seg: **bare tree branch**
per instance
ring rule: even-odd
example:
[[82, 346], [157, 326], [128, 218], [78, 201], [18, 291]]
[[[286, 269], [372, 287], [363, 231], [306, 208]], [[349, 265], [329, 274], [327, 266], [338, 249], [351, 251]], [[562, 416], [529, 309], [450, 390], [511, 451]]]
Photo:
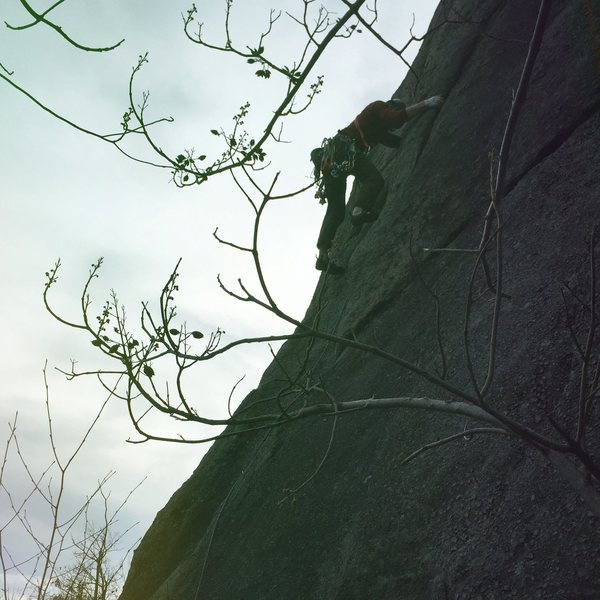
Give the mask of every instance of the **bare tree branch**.
[[11, 25], [5, 21], [5, 25], [10, 29], [15, 31], [22, 30], [35, 26], [42, 23], [52, 29], [70, 44], [79, 49], [88, 52], [107, 52], [115, 49], [121, 45], [125, 40], [124, 39], [113, 45], [105, 47], [93, 47], [80, 44], [65, 33], [62, 27], [45, 18], [51, 11], [64, 2], [64, 0], [59, 0], [48, 9], [41, 13], [37, 13], [26, 0], [19, 0], [21, 4], [34, 20], [26, 25], [16, 26]]
[[409, 463], [423, 453], [431, 449], [447, 444], [465, 437], [477, 434], [494, 434], [507, 435], [507, 430], [500, 428], [496, 428], [485, 427], [481, 428], [474, 428], [463, 431], [425, 445], [407, 456], [400, 464], [401, 467]]

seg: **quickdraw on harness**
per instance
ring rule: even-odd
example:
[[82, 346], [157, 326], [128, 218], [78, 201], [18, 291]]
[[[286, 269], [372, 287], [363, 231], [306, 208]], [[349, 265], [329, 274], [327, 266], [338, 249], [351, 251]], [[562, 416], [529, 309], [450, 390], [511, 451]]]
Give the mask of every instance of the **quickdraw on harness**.
[[[324, 139], [321, 146], [311, 152], [311, 158], [315, 166], [315, 176], [318, 180], [318, 189], [314, 197], [320, 198], [320, 203], [325, 203], [326, 200], [324, 178], [329, 177], [338, 178], [347, 177], [354, 167], [355, 158], [358, 151], [355, 142], [350, 136], [339, 132], [333, 137]], [[322, 173], [324, 177], [318, 177]]]

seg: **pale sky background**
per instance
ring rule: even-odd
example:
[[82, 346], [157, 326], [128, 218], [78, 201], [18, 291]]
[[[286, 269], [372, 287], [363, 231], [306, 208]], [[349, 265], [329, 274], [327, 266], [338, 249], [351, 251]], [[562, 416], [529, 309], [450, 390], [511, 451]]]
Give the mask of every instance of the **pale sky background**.
[[[55, 322], [42, 306], [43, 273], [60, 257], [63, 267], [51, 294], [57, 312], [78, 321], [78, 301], [90, 264], [102, 255], [106, 261], [92, 295], [99, 308], [113, 287], [134, 321], [142, 301], [154, 302], [178, 258], [183, 257], [178, 305], [190, 328], [207, 332], [221, 326], [229, 339], [288, 331], [267, 315], [225, 297], [215, 282], [218, 273], [233, 284], [239, 276], [253, 284], [252, 267], [248, 258], [216, 243], [211, 235], [217, 225], [222, 236], [242, 244], [248, 241], [253, 217], [228, 177], [180, 191], [170, 181], [169, 173], [132, 162], [111, 147], [52, 118], [4, 82], [0, 81], [0, 314], [3, 343], [0, 349], [0, 443], [3, 448], [14, 413], [19, 410], [19, 434], [24, 452], [35, 471], [49, 464], [42, 369], [46, 360], [59, 449], [67, 454], [106, 394], [93, 379], [68, 382], [54, 368], [67, 368], [72, 357], [83, 370], [105, 365], [85, 335]], [[189, 0], [67, 1], [50, 16], [82, 44], [105, 46], [125, 38], [125, 44], [110, 53], [94, 54], [78, 51], [43, 24], [17, 33], [0, 26], [0, 63], [15, 74], [11, 77], [48, 106], [82, 126], [104, 133], [117, 131], [127, 104], [127, 81], [139, 54], [148, 51], [150, 62], [139, 75], [137, 91], [150, 90], [150, 118], [173, 116], [176, 122], [154, 130], [161, 146], [174, 154], [192, 146], [209, 154], [215, 140], [208, 130], [230, 125], [232, 116], [247, 99], [252, 105], [249, 125], [264, 123], [282, 96], [283, 82], [274, 74], [268, 82], [253, 76], [255, 68], [234, 57], [213, 53], [188, 42], [182, 31], [181, 13], [189, 7]], [[307, 153], [324, 138], [349, 123], [368, 101], [390, 97], [407, 72], [400, 60], [365, 33], [332, 44], [314, 74], [325, 74], [325, 88], [309, 112], [287, 123], [283, 136], [294, 143], [266, 148], [282, 173], [282, 192], [306, 185], [311, 172]], [[75, 507], [107, 470], [117, 470], [111, 485], [115, 502], [145, 476], [147, 480], [129, 503], [120, 525], [140, 521], [133, 538], [142, 536], [157, 512], [194, 469], [209, 446], [150, 443], [135, 446], [125, 441], [135, 435], [122, 404], [114, 400], [73, 469], [67, 502]], [[302, 318], [319, 276], [314, 269], [316, 237], [325, 210], [310, 193], [272, 207], [264, 220], [261, 248], [267, 277], [276, 300], [292, 315]], [[188, 389], [200, 411], [223, 416], [231, 386], [245, 374], [236, 402], [257, 384], [270, 358], [268, 348], [249, 347], [197, 368]], [[378, 31], [399, 46], [407, 40], [414, 12], [419, 36], [426, 31], [437, 0], [379, 1]], [[255, 45], [266, 21], [272, 0], [237, 1], [232, 8], [233, 36], [240, 46]], [[299, 14], [300, 0], [279, 0], [276, 7], [284, 12], [266, 46], [293, 59], [301, 31], [284, 13]], [[224, 1], [199, 4], [207, 38], [222, 42]], [[5, 0], [1, 19], [16, 25], [30, 21], [18, 0]], [[18, 494], [25, 481], [13, 469], [7, 482]], [[216, 433], [196, 427], [177, 430], [198, 437]], [[327, 0], [327, 6], [340, 14], [345, 7], [340, 0]], [[2, 542], [18, 553], [20, 541], [8, 538]], [[0, 518], [4, 523], [9, 507], [0, 503]], [[416, 42], [405, 56], [411, 60], [418, 48]], [[43, 527], [44, 514], [32, 516]], [[41, 10], [52, 3], [33, 2]]]

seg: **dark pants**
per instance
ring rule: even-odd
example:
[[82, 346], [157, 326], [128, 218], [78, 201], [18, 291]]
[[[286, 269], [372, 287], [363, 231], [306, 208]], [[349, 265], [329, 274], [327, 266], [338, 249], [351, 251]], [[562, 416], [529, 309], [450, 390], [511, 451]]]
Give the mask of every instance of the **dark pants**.
[[[321, 250], [328, 250], [331, 246], [335, 234], [344, 219], [345, 213], [346, 177], [333, 177], [328, 173], [323, 174], [324, 189], [327, 202], [327, 210], [321, 228], [317, 244], [317, 248]], [[372, 209], [375, 205], [378, 196], [384, 185], [384, 181], [378, 170], [364, 153], [358, 152], [355, 157], [354, 166], [350, 174], [354, 175], [359, 184], [356, 206], [365, 209]]]

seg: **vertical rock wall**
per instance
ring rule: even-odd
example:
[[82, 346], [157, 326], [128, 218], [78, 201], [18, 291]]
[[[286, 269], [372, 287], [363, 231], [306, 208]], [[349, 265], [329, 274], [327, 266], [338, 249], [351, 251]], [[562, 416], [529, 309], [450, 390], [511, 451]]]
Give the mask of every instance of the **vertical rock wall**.
[[[461, 418], [399, 409], [355, 413], [338, 419], [332, 439], [332, 418], [307, 419], [275, 430], [216, 442], [193, 475], [161, 511], [136, 552], [121, 600], [264, 599], [543, 599], [564, 600], [600, 598], [600, 522], [536, 450], [500, 437], [476, 436], [428, 452], [407, 466], [400, 463], [411, 451], [470, 425]], [[322, 277], [305, 318], [312, 323], [318, 311], [321, 329], [375, 344], [430, 370], [440, 369], [435, 302], [424, 283], [440, 296], [440, 329], [450, 382], [471, 391], [463, 343], [465, 297], [474, 258], [466, 253], [421, 253], [421, 247], [476, 248], [489, 201], [490, 152], [497, 154], [539, 5], [532, 0], [462, 0], [446, 3], [457, 23], [445, 24], [425, 40], [414, 66], [419, 82], [409, 75], [396, 94], [408, 103], [437, 92], [448, 97], [444, 108], [405, 125], [401, 149], [376, 148], [372, 154], [388, 183], [388, 196], [380, 218], [355, 236], [346, 222], [336, 240], [348, 272], [342, 277]], [[600, 221], [600, 74], [597, 62], [600, 3], [596, 0], [554, 0], [511, 151], [503, 210], [505, 292], [498, 343], [497, 368], [489, 402], [540, 432], [553, 432], [546, 414], [573, 428], [580, 362], [568, 332], [559, 286], [567, 283], [582, 298], [588, 288], [588, 244], [592, 223]], [[450, 397], [427, 382], [382, 359], [319, 341], [308, 357], [309, 376], [339, 400], [394, 396]], [[471, 350], [478, 376], [485, 372], [492, 297], [479, 277], [470, 330]], [[246, 402], [267, 398], [282, 387], [279, 366], [273, 363]], [[291, 373], [305, 365], [306, 344], [294, 341], [283, 346], [278, 360]], [[585, 334], [585, 309], [572, 306], [577, 334]], [[599, 450], [600, 423], [589, 438], [591, 452]], [[411, 238], [419, 269], [410, 258]], [[440, 7], [431, 26], [444, 17]]]

